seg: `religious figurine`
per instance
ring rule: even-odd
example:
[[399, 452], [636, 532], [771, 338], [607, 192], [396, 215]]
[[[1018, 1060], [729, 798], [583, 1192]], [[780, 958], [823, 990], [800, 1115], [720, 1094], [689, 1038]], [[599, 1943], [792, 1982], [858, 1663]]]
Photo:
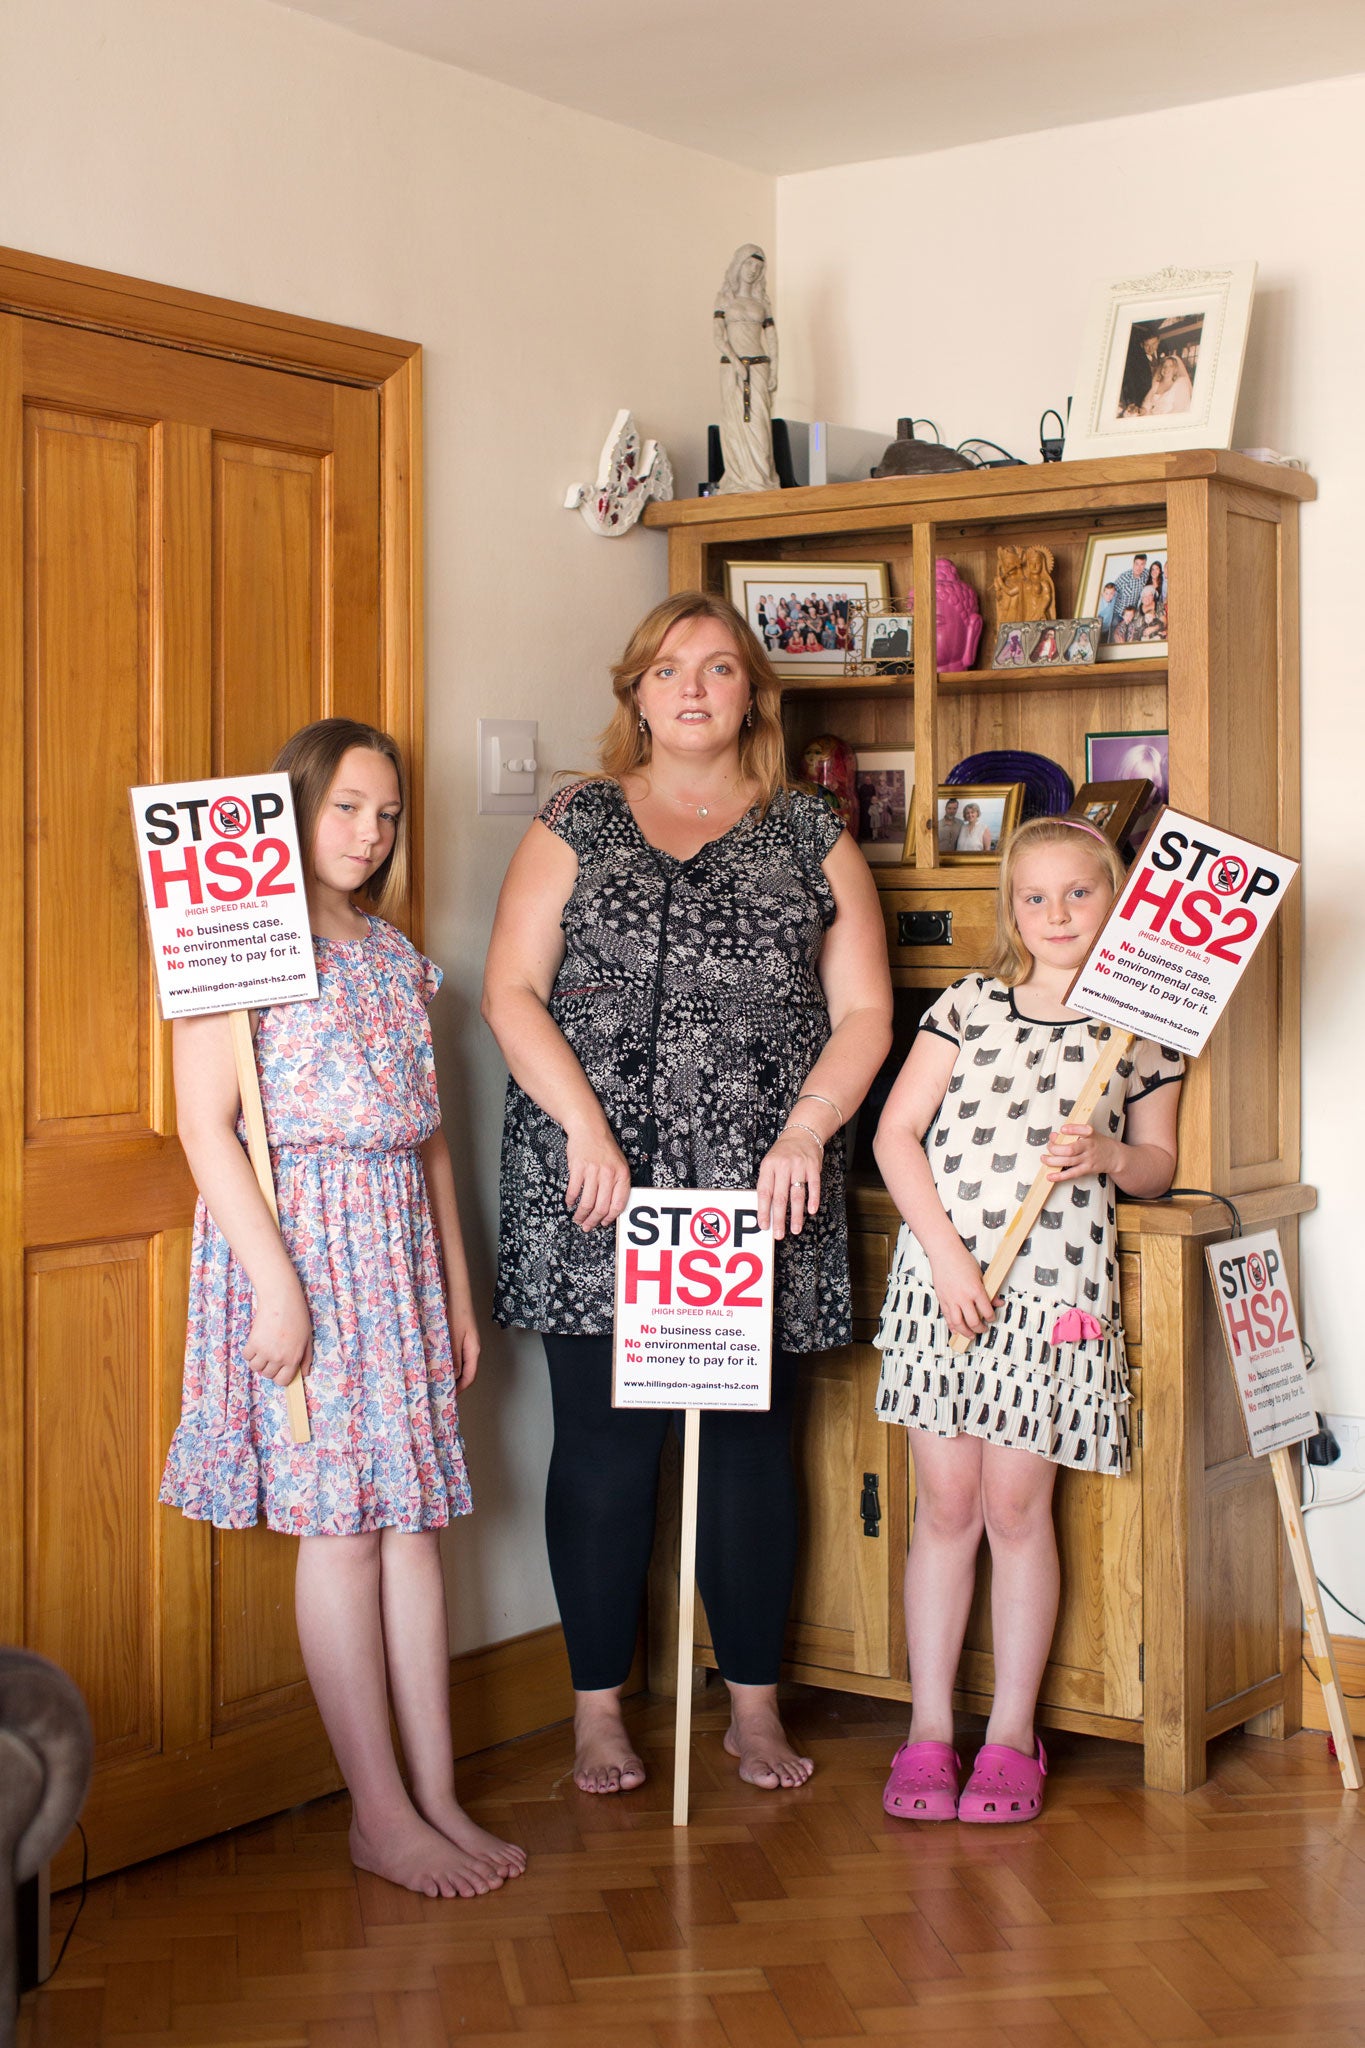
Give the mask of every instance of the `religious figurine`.
[[1021, 617], [1031, 620], [1051, 620], [1056, 618], [1055, 586], [1051, 572], [1054, 566], [1054, 555], [1048, 547], [1034, 544], [1023, 551], [1021, 580], [1024, 609]]
[[632, 413], [626, 408], [618, 411], [602, 450], [596, 483], [571, 485], [564, 502], [566, 509], [578, 509], [587, 524], [596, 532], [608, 537], [619, 536], [635, 524], [649, 499], [670, 500], [673, 495], [673, 473], [666, 450], [654, 440], [641, 441]]
[[[960, 577], [955, 565], [949, 558], [940, 556], [935, 563], [936, 663], [939, 672], [961, 671], [971, 668], [982, 630], [982, 620], [975, 591]], [[913, 612], [914, 598], [912, 593], [906, 598], [906, 610]]]
[[779, 488], [772, 447], [772, 413], [778, 378], [778, 343], [766, 289], [764, 252], [748, 243], [735, 250], [718, 293], [713, 320], [713, 336], [721, 361], [720, 434], [724, 473], [718, 487], [720, 494]]
[[1022, 550], [1012, 545], [997, 546], [997, 567], [992, 587], [995, 600], [997, 624], [1019, 624], [1031, 616], [1024, 607]]
[[802, 767], [807, 778], [819, 788], [855, 839], [858, 835], [859, 807], [856, 783], [856, 755], [847, 742], [832, 734], [822, 734], [808, 742], [802, 753]]

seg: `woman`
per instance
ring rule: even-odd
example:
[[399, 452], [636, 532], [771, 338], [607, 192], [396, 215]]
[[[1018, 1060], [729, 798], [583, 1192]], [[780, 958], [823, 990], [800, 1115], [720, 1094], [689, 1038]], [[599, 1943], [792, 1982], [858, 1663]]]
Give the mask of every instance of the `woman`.
[[768, 1414], [707, 1414], [702, 1431], [698, 1574], [733, 1715], [724, 1743], [746, 1781], [769, 1789], [802, 1784], [813, 1766], [791, 1748], [776, 1711], [776, 1682], [796, 1557], [796, 1505], [789, 1436], [799, 1353], [843, 1345], [851, 1334], [840, 1134], [890, 1046], [890, 978], [876, 891], [858, 849], [818, 798], [792, 790], [785, 773], [779, 685], [756, 635], [723, 599], [691, 591], [657, 605], [638, 626], [613, 673], [616, 709], [602, 741], [602, 775], [562, 789], [531, 826], [507, 873], [489, 952], [483, 1009], [511, 1069], [504, 1139], [498, 1321], [543, 1333], [556, 1423], [546, 1505], [547, 1544], [575, 1682], [576, 1784], [587, 1793], [632, 1790], [646, 1775], [621, 1722], [620, 1693], [632, 1659], [653, 1534], [658, 1462], [670, 1416], [611, 1408], [614, 1225], [635, 1185], [757, 1187], [760, 1221], [778, 1238], [772, 1408]]
[[989, 853], [994, 851], [994, 841], [989, 827], [983, 820], [980, 805], [968, 801], [963, 807], [961, 828], [957, 837], [955, 850], [959, 853], [968, 852]]

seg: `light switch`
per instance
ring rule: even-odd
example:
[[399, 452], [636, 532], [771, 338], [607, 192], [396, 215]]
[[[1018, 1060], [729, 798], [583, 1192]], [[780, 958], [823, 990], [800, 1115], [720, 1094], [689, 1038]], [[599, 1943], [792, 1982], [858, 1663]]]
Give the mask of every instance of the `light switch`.
[[536, 755], [537, 725], [534, 721], [478, 719], [478, 809], [481, 814], [534, 814], [537, 808], [536, 782], [538, 766]]

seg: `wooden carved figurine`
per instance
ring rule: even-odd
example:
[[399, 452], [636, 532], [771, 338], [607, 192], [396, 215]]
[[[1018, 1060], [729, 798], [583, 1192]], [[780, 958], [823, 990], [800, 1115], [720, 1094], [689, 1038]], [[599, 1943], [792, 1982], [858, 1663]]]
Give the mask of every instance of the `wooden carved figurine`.
[[1032, 616], [1025, 608], [1024, 595], [1023, 562], [1020, 549], [1012, 545], [997, 546], [997, 568], [992, 587], [995, 600], [997, 624], [1019, 624]]
[[1054, 567], [1054, 555], [1047, 546], [1035, 545], [1024, 549], [1022, 559], [1022, 599], [1024, 607], [1021, 617], [1028, 620], [1051, 620], [1056, 618], [1055, 584], [1051, 573]]

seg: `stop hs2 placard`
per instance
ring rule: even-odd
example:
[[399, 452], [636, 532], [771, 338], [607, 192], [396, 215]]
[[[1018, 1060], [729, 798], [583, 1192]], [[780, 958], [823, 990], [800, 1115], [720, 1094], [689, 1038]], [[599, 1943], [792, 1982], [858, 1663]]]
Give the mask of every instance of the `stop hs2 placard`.
[[130, 796], [143, 893], [163, 1017], [171, 1018], [255, 1008], [316, 997], [318, 987], [302, 869], [288, 776], [270, 773], [132, 788]]
[[1254, 1457], [1306, 1440], [1318, 1427], [1307, 1381], [1305, 1359], [1278, 1233], [1272, 1228], [1206, 1247], [1206, 1257], [1251, 1453]]
[[633, 1188], [625, 1211], [617, 1223], [613, 1405], [624, 1408], [766, 1410], [770, 1405], [774, 1254], [773, 1232], [759, 1227], [757, 1196], [753, 1191]]
[[1162, 811], [1138, 854], [1088, 958], [1066, 996], [1067, 1003], [1085, 1015], [1191, 1055], [1201, 1052], [1286, 894], [1299, 864], [1294, 860], [1167, 807]]

